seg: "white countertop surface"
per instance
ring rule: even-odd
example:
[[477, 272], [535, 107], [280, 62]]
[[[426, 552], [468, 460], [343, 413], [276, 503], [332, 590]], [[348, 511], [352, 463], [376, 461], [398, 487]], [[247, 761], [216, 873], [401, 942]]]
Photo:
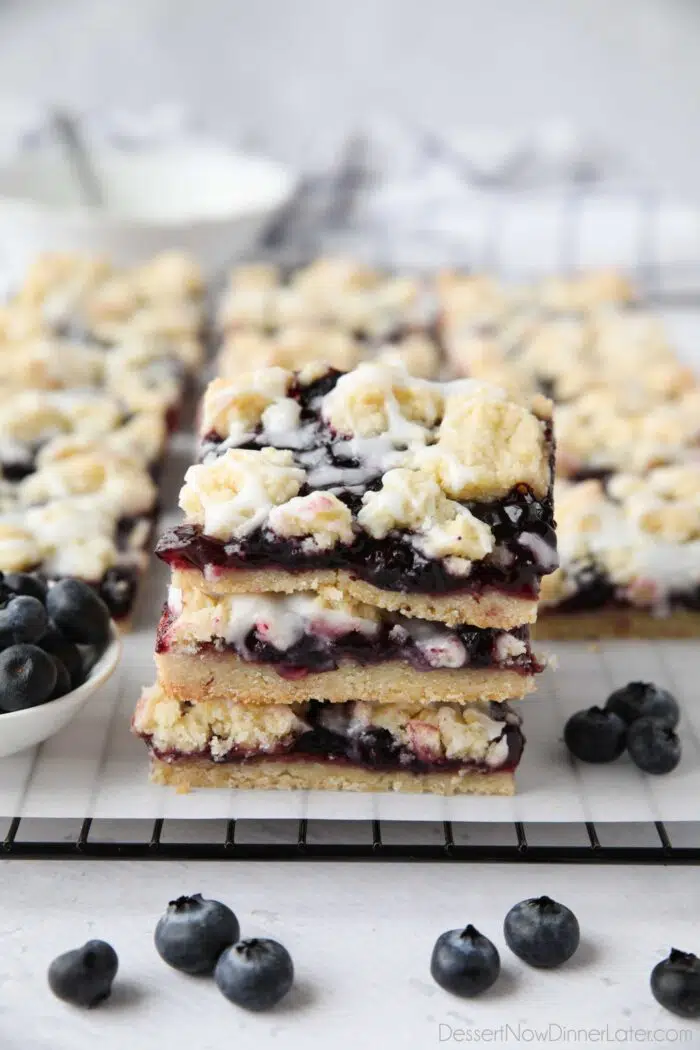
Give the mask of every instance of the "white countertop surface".
[[[3, 861], [0, 909], [0, 1044], [4, 1050], [111, 1050], [157, 1046], [175, 1050], [219, 1050], [226, 1046], [355, 1049], [359, 1046], [408, 1050], [477, 1041], [515, 1047], [529, 1043], [572, 1045], [571, 1029], [596, 1029], [598, 1034], [578, 1035], [578, 1045], [700, 1045], [700, 1024], [676, 1019], [653, 1000], [648, 985], [650, 969], [674, 947], [690, 951], [700, 948], [697, 918], [698, 876], [695, 868], [390, 863], [254, 862], [54, 862]], [[266, 1016], [246, 1014], [224, 1000], [211, 980], [188, 978], [167, 968], [151, 944], [154, 925], [171, 897], [197, 891], [231, 904], [240, 919], [243, 935], [270, 935], [285, 944], [295, 961], [296, 985], [286, 1001]], [[522, 898], [545, 893], [571, 906], [579, 919], [583, 940], [576, 956], [557, 972], [528, 970], [504, 945], [501, 923], [508, 908]], [[444, 993], [429, 977], [429, 960], [434, 941], [442, 931], [471, 922], [497, 943], [502, 959], [502, 976], [493, 989], [477, 1000], [461, 1000]], [[111, 1000], [91, 1012], [76, 1011], [52, 997], [46, 983], [46, 966], [55, 955], [96, 936], [109, 940], [120, 954], [120, 969]], [[629, 1035], [631, 1028], [654, 1034]]]

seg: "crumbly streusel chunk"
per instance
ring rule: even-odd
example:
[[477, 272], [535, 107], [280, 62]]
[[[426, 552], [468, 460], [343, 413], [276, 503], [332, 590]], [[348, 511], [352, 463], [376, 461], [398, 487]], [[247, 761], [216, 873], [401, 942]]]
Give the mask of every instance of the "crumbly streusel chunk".
[[94, 387], [101, 384], [104, 371], [104, 355], [102, 351], [62, 340], [45, 338], [22, 343], [8, 345], [4, 352], [0, 348], [0, 382], [5, 389], [24, 390], [31, 389], [44, 390]]
[[543, 587], [543, 599], [555, 602], [576, 593], [576, 578], [586, 566], [597, 567], [613, 584], [621, 597], [636, 605], [647, 606], [663, 611], [671, 597], [700, 586], [700, 466], [690, 463], [683, 466], [653, 469], [644, 475], [618, 475], [610, 480], [606, 488], [601, 482], [592, 480], [579, 483], [558, 482], [555, 494], [561, 568]]
[[428, 556], [459, 559], [461, 572], [468, 572], [471, 561], [480, 559], [493, 550], [494, 538], [490, 528], [458, 503], [447, 498], [437, 482], [426, 472], [395, 468], [385, 474], [380, 489], [365, 494], [357, 520], [374, 538], [382, 539], [393, 529], [406, 530], [415, 534], [413, 542]]
[[[527, 408], [507, 399], [498, 391], [481, 384], [468, 383], [448, 395], [437, 443], [417, 453], [417, 460], [421, 467], [433, 474], [443, 490], [454, 499], [489, 499], [504, 495], [518, 484], [528, 484], [540, 499], [547, 493], [550, 483], [549, 452], [542, 421]], [[537, 405], [541, 412], [549, 412], [544, 400]]]
[[204, 436], [211, 432], [238, 442], [253, 434], [260, 423], [266, 409], [287, 399], [287, 393], [293, 380], [293, 373], [279, 367], [273, 367], [244, 372], [235, 378], [216, 378], [209, 384], [203, 400], [200, 423], [200, 434]]
[[332, 493], [317, 491], [302, 497], [296, 496], [280, 506], [273, 507], [269, 514], [268, 525], [277, 534], [287, 537], [305, 537], [310, 549], [328, 550], [340, 543], [349, 545], [353, 540], [352, 515], [348, 507]]
[[0, 571], [9, 572], [19, 572], [34, 568], [41, 560], [41, 552], [31, 531], [18, 521], [0, 517]]
[[318, 325], [296, 325], [274, 334], [243, 330], [232, 333], [226, 341], [219, 358], [219, 374], [225, 377], [239, 375], [241, 369], [279, 367], [286, 369], [299, 369], [312, 362], [317, 361], [342, 371], [355, 367], [366, 353], [360, 341], [345, 331]]
[[259, 451], [255, 450], [228, 449], [221, 457], [211, 462], [190, 467], [185, 476], [185, 484], [180, 494], [180, 505], [190, 520], [201, 524], [207, 534], [220, 538], [243, 537], [263, 523], [274, 506], [285, 503], [297, 494], [305, 479], [305, 471], [295, 466], [291, 451], [266, 448]]
[[134, 716], [134, 728], [136, 732], [151, 737], [154, 746], [165, 751], [173, 749], [187, 753], [202, 751], [210, 745], [214, 757], [223, 756], [234, 748], [262, 752], [274, 750], [280, 743], [304, 731], [305, 725], [297, 714], [297, 705], [246, 705], [212, 702], [184, 705], [162, 693], [158, 685], [143, 691]]
[[404, 371], [388, 365], [367, 363], [341, 377], [331, 392], [324, 398], [322, 412], [324, 418], [337, 433], [344, 436], [374, 437], [387, 432], [399, 444], [407, 444], [414, 440], [420, 441], [426, 428], [433, 427], [443, 411], [443, 396], [439, 385], [413, 379]]
[[22, 505], [27, 506], [41, 505], [75, 496], [91, 495], [98, 504], [110, 510], [116, 518], [146, 513], [154, 507], [157, 493], [155, 485], [147, 471], [131, 460], [112, 455], [105, 450], [99, 450], [96, 454], [84, 453], [57, 460], [29, 475], [19, 483], [19, 498]]

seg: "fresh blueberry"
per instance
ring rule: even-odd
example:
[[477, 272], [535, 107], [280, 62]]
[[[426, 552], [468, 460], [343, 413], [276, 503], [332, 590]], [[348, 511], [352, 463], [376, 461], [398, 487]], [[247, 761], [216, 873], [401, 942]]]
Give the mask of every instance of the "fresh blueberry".
[[71, 677], [65, 665], [57, 658], [52, 656], [56, 668], [57, 674], [56, 684], [51, 695], [51, 699], [57, 699], [67, 694], [72, 691], [72, 686]]
[[578, 921], [569, 908], [547, 897], [543, 896], [522, 901], [511, 908], [504, 921], [504, 934], [507, 945], [519, 958], [533, 966], [541, 968], [554, 968], [568, 960], [578, 948], [580, 937]]
[[700, 960], [693, 954], [672, 949], [668, 958], [658, 963], [652, 971], [650, 981], [653, 997], [665, 1008], [681, 1017], [692, 1019], [700, 1017]]
[[23, 595], [33, 597], [44, 603], [46, 598], [47, 589], [45, 581], [35, 574], [25, 573], [11, 573], [5, 575], [4, 582], [6, 587], [15, 595]]
[[263, 1011], [271, 1008], [287, 994], [293, 983], [294, 971], [292, 959], [286, 949], [273, 939], [254, 938], [240, 941], [224, 951], [217, 962], [214, 974], [215, 983], [224, 996], [235, 1004], [252, 1011]]
[[55, 688], [58, 675], [56, 664], [53, 658], [33, 644], [20, 644], [11, 646], [0, 653], [0, 709], [10, 713], [39, 705], [51, 698]]
[[500, 959], [498, 951], [492, 942], [476, 930], [474, 926], [468, 925], [464, 930], [448, 930], [439, 937], [434, 947], [431, 959], [430, 970], [433, 979], [444, 989], [458, 996], [471, 997], [478, 995], [493, 985], [500, 973]]
[[78, 644], [104, 645], [108, 641], [110, 632], [110, 616], [106, 605], [93, 589], [81, 580], [66, 578], [58, 582], [49, 589], [46, 604], [49, 615], [59, 629], [69, 641]]
[[626, 726], [623, 720], [614, 712], [595, 707], [580, 711], [570, 717], [565, 726], [564, 733], [564, 740], [570, 752], [578, 759], [592, 763], [604, 763], [612, 761], [620, 756], [625, 748]]
[[652, 774], [666, 774], [676, 768], [681, 758], [681, 745], [680, 740], [674, 729], [661, 719], [646, 717], [638, 719], [628, 727], [627, 743], [630, 756], [633, 761], [642, 771]]
[[156, 949], [165, 962], [174, 968], [190, 974], [212, 974], [222, 952], [237, 941], [240, 935], [239, 923], [233, 912], [225, 905], [217, 901], [203, 899], [201, 893], [190, 896], [183, 896], [169, 903], [167, 911], [158, 922], [154, 937]]
[[53, 993], [60, 999], [77, 1006], [92, 1007], [105, 1000], [110, 995], [112, 983], [118, 970], [118, 956], [110, 944], [100, 940], [90, 940], [82, 947], [65, 953], [54, 959], [48, 970], [48, 982]]
[[38, 642], [39, 647], [62, 663], [67, 670], [70, 676], [72, 688], [76, 688], [85, 678], [83, 659], [77, 646], [67, 640], [54, 625], [49, 625], [48, 629]]
[[4, 608], [0, 610], [0, 636], [4, 638], [11, 637], [10, 644], [27, 643], [35, 643], [44, 633], [48, 625], [48, 616], [45, 608], [41, 601], [34, 597], [23, 595], [12, 597]]
[[678, 702], [671, 693], [651, 683], [635, 681], [613, 692], [606, 701], [605, 709], [614, 712], [628, 725], [639, 718], [648, 716], [660, 719], [673, 728], [678, 724], [680, 713]]

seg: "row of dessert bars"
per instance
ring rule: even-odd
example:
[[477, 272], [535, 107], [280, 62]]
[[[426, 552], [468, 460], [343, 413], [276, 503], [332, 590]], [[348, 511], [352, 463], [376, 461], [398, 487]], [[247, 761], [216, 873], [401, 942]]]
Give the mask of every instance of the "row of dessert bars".
[[165, 254], [132, 269], [116, 269], [99, 259], [58, 255], [42, 257], [29, 271], [23, 283], [0, 310], [0, 572], [39, 570], [50, 578], [77, 576], [96, 586], [117, 620], [128, 621], [139, 577], [147, 564], [157, 503], [157, 481], [168, 434], [176, 424], [189, 377], [202, 362], [203, 290], [198, 267], [183, 254]]
[[234, 270], [219, 315], [224, 338], [220, 374], [235, 375], [243, 368], [276, 365], [290, 369], [320, 358], [343, 370], [369, 359], [403, 363], [413, 375], [425, 378], [468, 376], [485, 379], [521, 396], [541, 392], [555, 401], [558, 450], [556, 499], [561, 565], [544, 583], [542, 615], [537, 629], [541, 637], [688, 636], [700, 634], [700, 384], [691, 371], [680, 362], [659, 319], [644, 309], [627, 281], [615, 273], [599, 272], [553, 279], [526, 286], [509, 286], [493, 278], [445, 273], [431, 279], [386, 276], [358, 264], [324, 258], [290, 275], [268, 266], [247, 266]]
[[215, 379], [208, 388], [200, 412], [200, 458], [188, 471], [179, 499], [185, 520], [161, 538], [156, 551], [171, 567], [172, 582], [157, 633], [157, 683], [143, 692], [134, 717], [134, 730], [149, 742], [154, 779], [177, 786], [300, 787], [510, 794], [523, 745], [519, 714], [509, 703], [526, 696], [542, 666], [530, 647], [529, 625], [535, 621], [541, 577], [557, 567], [552, 505], [553, 440], [550, 403], [540, 395], [523, 401], [482, 380], [434, 381], [412, 377], [400, 363], [367, 361], [344, 373], [316, 361], [294, 371], [274, 365]]

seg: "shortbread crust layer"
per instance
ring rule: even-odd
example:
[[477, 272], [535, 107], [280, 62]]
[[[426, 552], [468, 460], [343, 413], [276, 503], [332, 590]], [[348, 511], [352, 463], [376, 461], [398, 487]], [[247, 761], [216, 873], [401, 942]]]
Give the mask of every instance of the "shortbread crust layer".
[[534, 677], [510, 670], [442, 669], [421, 672], [396, 660], [369, 666], [347, 665], [321, 673], [308, 673], [298, 678], [280, 676], [273, 666], [244, 662], [234, 654], [209, 650], [191, 655], [173, 652], [157, 654], [155, 658], [160, 682], [170, 695], [180, 700], [224, 702], [233, 697], [241, 704], [293, 704], [319, 698], [334, 704], [368, 696], [380, 703], [420, 702], [433, 703], [518, 700], [535, 690]]
[[151, 757], [151, 778], [154, 783], [173, 787], [182, 794], [197, 788], [230, 788], [242, 790], [320, 790], [329, 791], [427, 793], [445, 796], [468, 794], [476, 795], [511, 796], [515, 793], [515, 778], [513, 772], [472, 772], [467, 770], [447, 773], [417, 774], [399, 771], [377, 772], [347, 766], [339, 767], [320, 762], [297, 762], [279, 763], [262, 760], [248, 765], [222, 765], [206, 760], [196, 760], [180, 763], [170, 763]]
[[700, 613], [687, 610], [675, 610], [663, 616], [656, 616], [649, 612], [628, 607], [612, 606], [584, 612], [557, 612], [555, 608], [542, 612], [533, 631], [533, 636], [544, 641], [575, 640], [594, 641], [608, 638], [631, 639], [685, 639], [700, 637]]
[[184, 589], [199, 589], [211, 594], [244, 594], [313, 592], [332, 585], [351, 598], [390, 612], [395, 612], [405, 616], [438, 621], [450, 626], [468, 624], [481, 628], [497, 628], [510, 629], [535, 622], [537, 617], [537, 600], [488, 589], [478, 593], [421, 594], [382, 590], [344, 571], [320, 570], [293, 572], [274, 569], [262, 570], [246, 569], [203, 573], [197, 569], [177, 565], [172, 572], [172, 586]]

